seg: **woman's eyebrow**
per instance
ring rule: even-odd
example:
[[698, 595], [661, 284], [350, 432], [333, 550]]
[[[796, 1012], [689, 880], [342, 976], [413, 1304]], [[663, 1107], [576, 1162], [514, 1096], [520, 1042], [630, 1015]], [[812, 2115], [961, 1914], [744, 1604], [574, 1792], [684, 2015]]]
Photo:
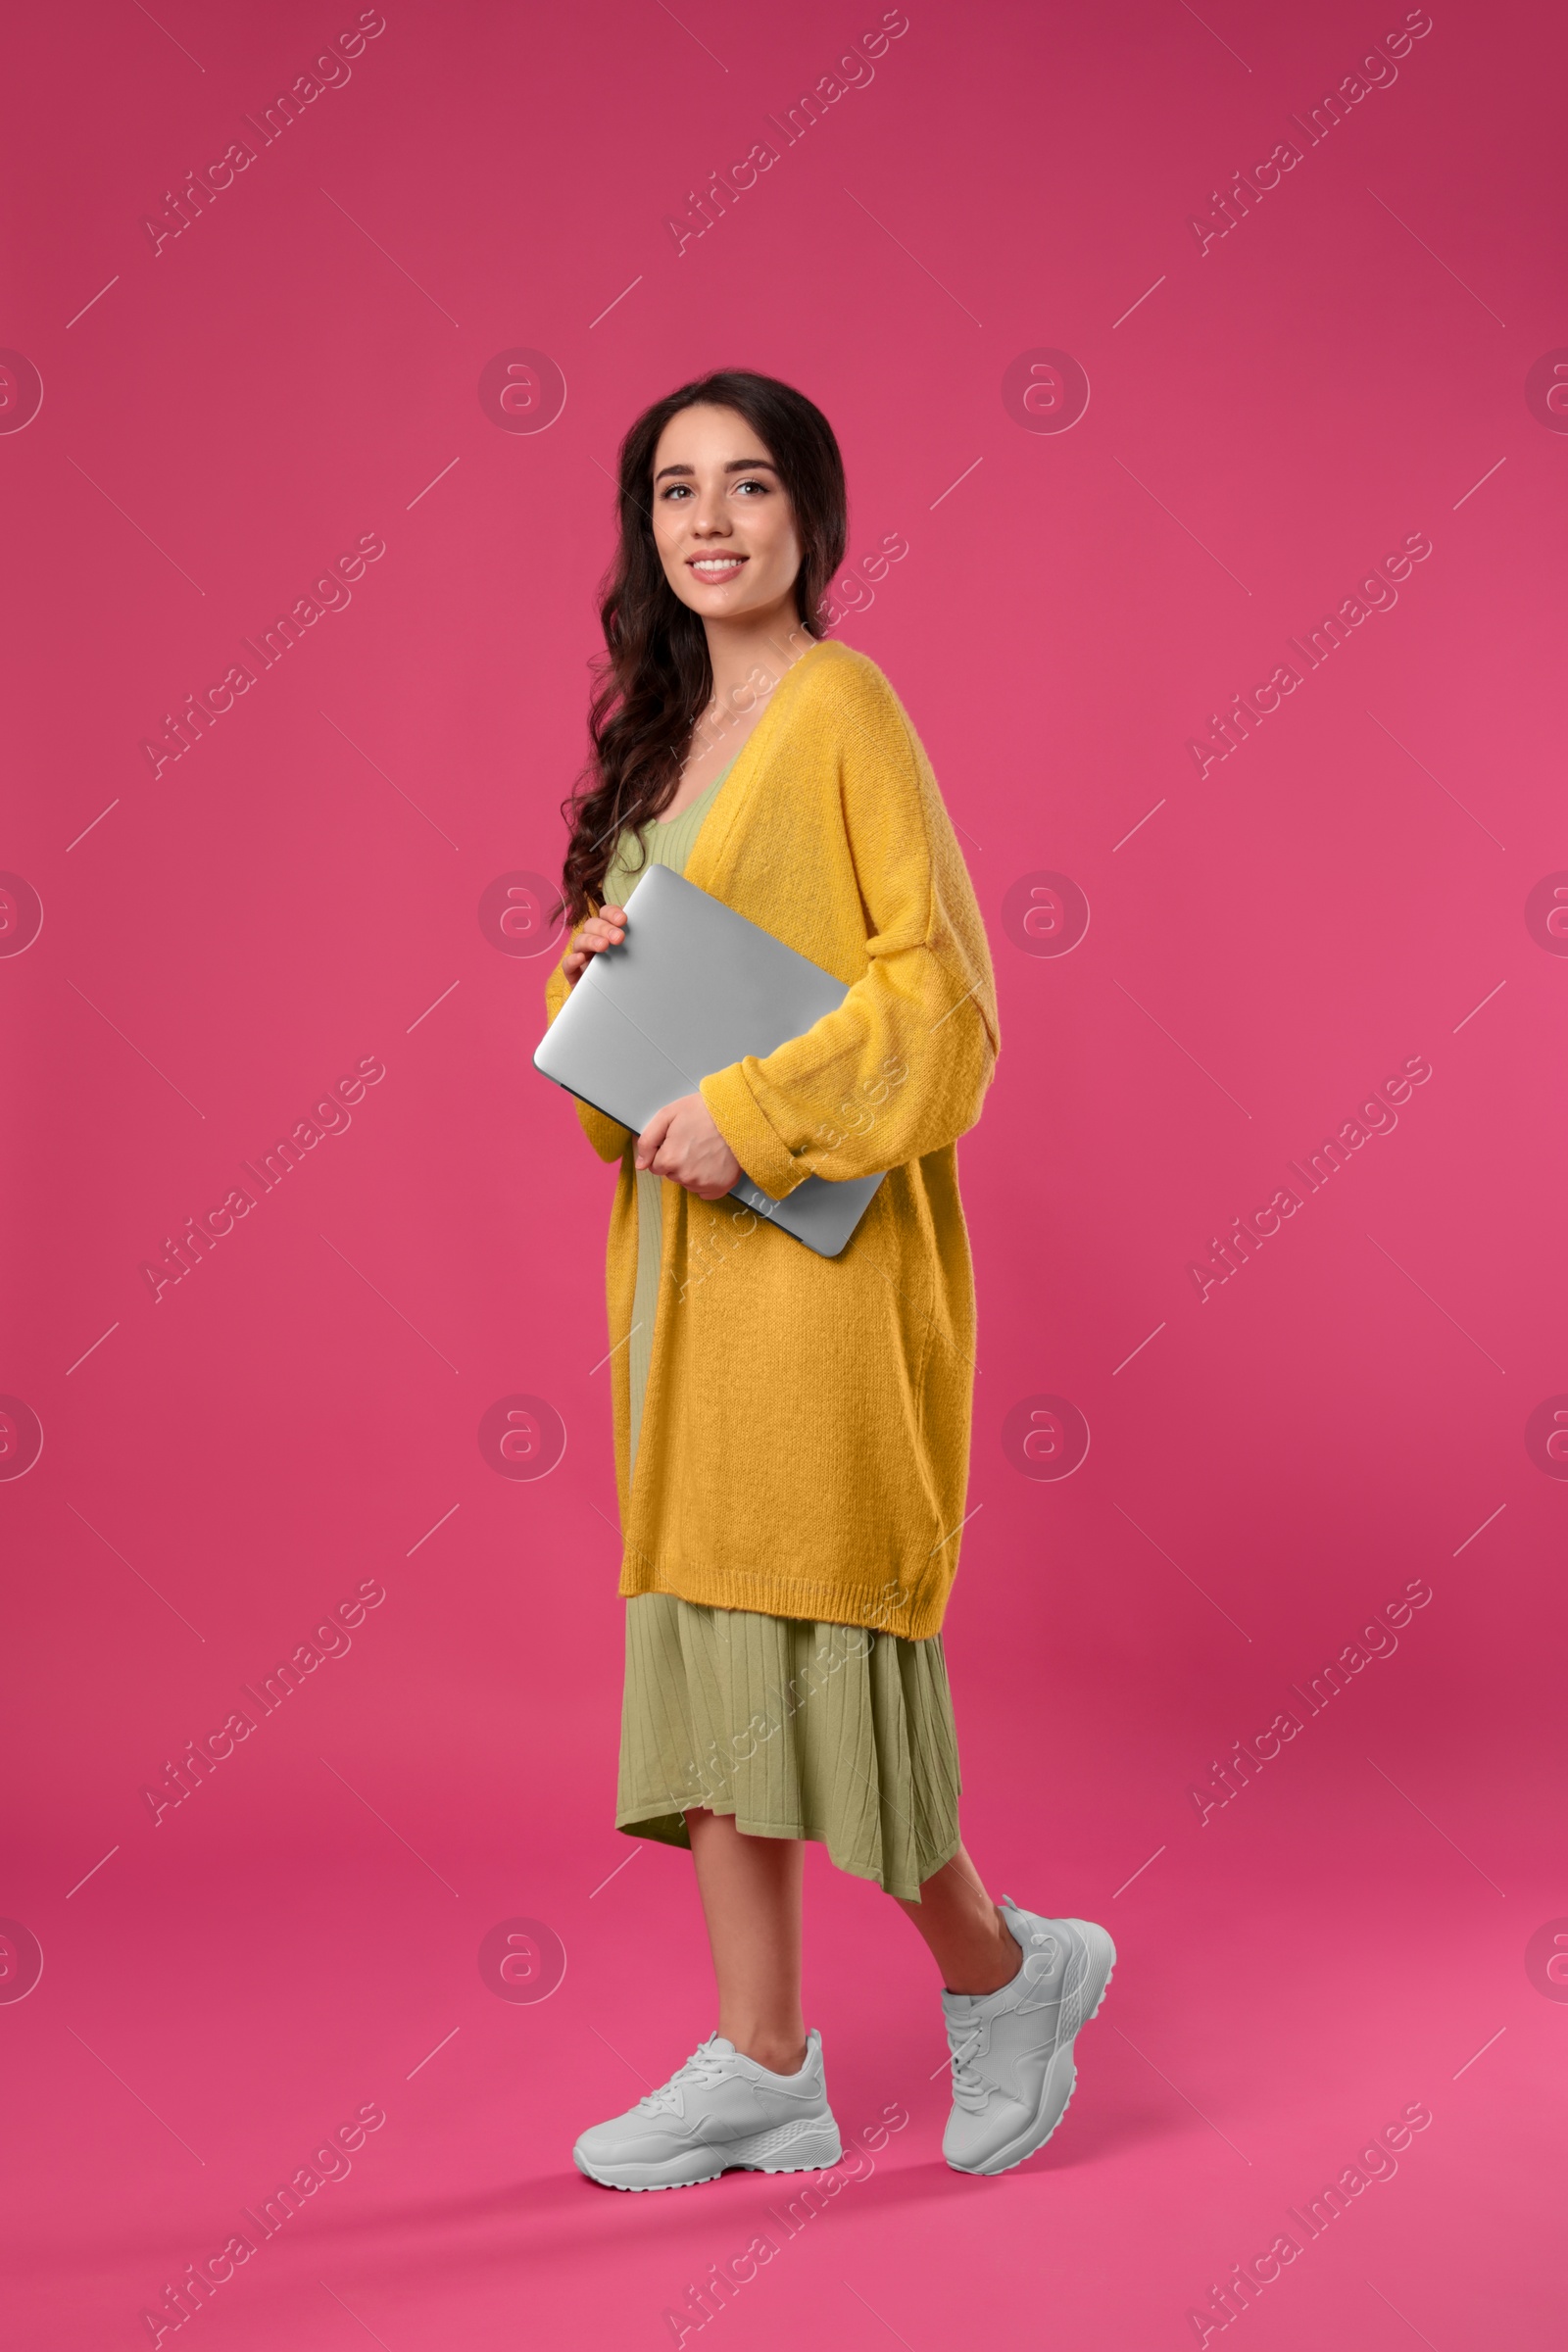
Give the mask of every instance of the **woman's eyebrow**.
[[[726, 474], [762, 469], [778, 472], [778, 468], [769, 461], [760, 457], [727, 462], [723, 469]], [[696, 469], [686, 465], [672, 465], [659, 470], [655, 477], [656, 482], [670, 476], [692, 477]]]

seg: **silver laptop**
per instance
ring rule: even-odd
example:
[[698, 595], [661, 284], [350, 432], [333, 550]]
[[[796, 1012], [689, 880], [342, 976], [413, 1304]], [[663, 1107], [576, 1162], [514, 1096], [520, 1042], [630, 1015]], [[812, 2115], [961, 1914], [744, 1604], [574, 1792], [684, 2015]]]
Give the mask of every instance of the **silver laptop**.
[[[594, 956], [534, 1054], [535, 1066], [559, 1085], [639, 1134], [657, 1109], [699, 1089], [700, 1080], [749, 1055], [764, 1056], [844, 1003], [846, 985], [663, 864], [647, 867], [626, 903], [629, 919], [623, 944]], [[784, 1201], [774, 1201], [744, 1174], [730, 1195], [825, 1257], [842, 1253], [882, 1179], [881, 1175], [836, 1182], [808, 1176]]]

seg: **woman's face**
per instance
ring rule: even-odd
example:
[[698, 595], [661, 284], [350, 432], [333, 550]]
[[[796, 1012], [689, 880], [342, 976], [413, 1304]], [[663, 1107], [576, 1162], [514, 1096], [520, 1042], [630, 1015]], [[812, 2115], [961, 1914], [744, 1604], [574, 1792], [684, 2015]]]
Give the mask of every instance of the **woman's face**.
[[700, 404], [678, 413], [663, 429], [654, 456], [653, 514], [656, 543], [666, 576], [679, 599], [707, 621], [760, 615], [790, 597], [803, 558], [791, 503], [764, 443], [737, 411]]

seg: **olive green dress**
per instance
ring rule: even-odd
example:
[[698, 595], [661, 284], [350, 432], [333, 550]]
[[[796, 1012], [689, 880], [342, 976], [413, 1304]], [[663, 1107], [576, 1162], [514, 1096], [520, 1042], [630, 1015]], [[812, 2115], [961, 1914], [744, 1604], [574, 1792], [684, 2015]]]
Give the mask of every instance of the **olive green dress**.
[[[958, 1849], [959, 1770], [942, 1637], [915, 1642], [866, 1629], [697, 1605], [665, 1593], [644, 1593], [628, 1600], [616, 1827], [629, 1834], [688, 1846], [687, 1807], [732, 1815], [746, 1834], [820, 1840], [837, 1866], [907, 1900]], [[660, 1298], [663, 1178], [637, 1172], [638, 1269], [629, 1354], [631, 1476], [635, 1462]], [[604, 884], [604, 904], [627, 905], [647, 859], [683, 871], [704, 820], [730, 771], [728, 767], [676, 818], [643, 827], [644, 857], [630, 829], [622, 835]]]

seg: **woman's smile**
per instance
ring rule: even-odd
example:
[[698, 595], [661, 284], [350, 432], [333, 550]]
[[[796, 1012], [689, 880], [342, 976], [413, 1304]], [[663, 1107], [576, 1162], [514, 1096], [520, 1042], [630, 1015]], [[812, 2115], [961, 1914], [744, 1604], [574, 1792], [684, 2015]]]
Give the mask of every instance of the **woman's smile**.
[[697, 578], [706, 584], [721, 585], [737, 577], [749, 559], [745, 555], [725, 554], [703, 554], [686, 559], [687, 565]]

